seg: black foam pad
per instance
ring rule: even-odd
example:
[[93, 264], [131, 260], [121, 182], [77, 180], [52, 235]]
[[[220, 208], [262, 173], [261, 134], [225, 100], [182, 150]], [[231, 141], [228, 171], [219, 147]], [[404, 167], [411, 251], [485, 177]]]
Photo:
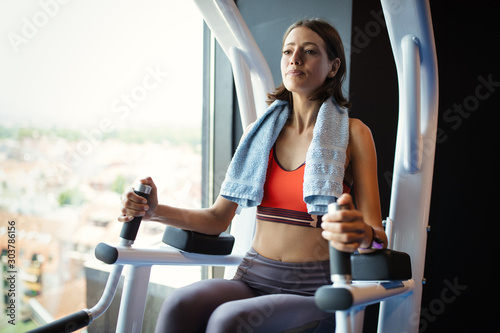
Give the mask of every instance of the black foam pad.
[[353, 297], [351, 293], [348, 289], [340, 288], [335, 288], [329, 285], [325, 285], [317, 289], [315, 296], [315, 300], [316, 304], [320, 309], [328, 312], [332, 311], [345, 310], [349, 309], [353, 304]]
[[383, 250], [378, 250], [371, 253], [359, 254], [351, 254], [352, 280], [407, 280], [412, 278], [410, 257], [407, 253], [385, 249]]
[[202, 254], [221, 255], [227, 255], [231, 253], [234, 243], [234, 237], [227, 233], [222, 233], [218, 236], [208, 235], [192, 231], [179, 229], [171, 226], [167, 226], [162, 239], [164, 243], [183, 251]]
[[118, 257], [118, 251], [115, 246], [111, 246], [105, 243], [99, 243], [95, 249], [95, 254], [96, 258], [108, 264], [113, 264], [117, 261]]

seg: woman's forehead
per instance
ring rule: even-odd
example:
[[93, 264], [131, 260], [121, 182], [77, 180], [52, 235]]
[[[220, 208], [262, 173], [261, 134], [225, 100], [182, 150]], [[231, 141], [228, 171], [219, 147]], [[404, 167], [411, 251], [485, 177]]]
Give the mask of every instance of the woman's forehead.
[[295, 45], [299, 44], [303, 46], [306, 44], [314, 44], [318, 46], [324, 46], [324, 42], [320, 36], [315, 32], [307, 27], [299, 26], [290, 31], [290, 32], [285, 39], [283, 45]]

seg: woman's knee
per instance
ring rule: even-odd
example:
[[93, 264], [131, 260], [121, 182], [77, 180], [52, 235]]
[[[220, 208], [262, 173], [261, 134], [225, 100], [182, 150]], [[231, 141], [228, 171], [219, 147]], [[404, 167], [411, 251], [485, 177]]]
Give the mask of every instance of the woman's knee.
[[180, 312], [187, 311], [192, 312], [198, 308], [202, 309], [217, 301], [215, 295], [218, 294], [214, 291], [220, 288], [216, 280], [204, 280], [178, 289], [169, 294], [162, 307], [162, 311], [169, 312]]
[[[205, 280], [186, 287], [181, 288], [173, 292], [165, 301], [160, 311], [157, 326], [157, 331], [161, 331], [160, 327], [164, 327], [164, 331], [181, 332], [191, 332], [194, 325], [198, 328], [194, 331], [204, 328], [209, 318], [214, 310], [223, 303], [236, 299], [246, 298], [253, 296], [246, 286], [234, 281], [220, 280], [215, 279], [213, 280]], [[175, 326], [177, 330], [168, 330]], [[186, 329], [188, 325], [191, 329]]]
[[192, 294], [181, 289], [178, 289], [168, 296], [164, 302], [162, 306], [160, 311], [160, 315], [167, 316], [179, 314], [182, 314], [185, 310], [189, 309], [191, 304], [196, 304], [195, 299]]
[[224, 332], [246, 333], [247, 332], [258, 332], [259, 330], [271, 316], [273, 311], [266, 306], [255, 307], [254, 304], [248, 306], [250, 302], [239, 301], [229, 302], [219, 306], [211, 315], [207, 327], [207, 333]]
[[236, 307], [231, 303], [235, 302], [230, 302], [221, 305], [212, 313], [208, 322], [207, 327], [207, 333], [224, 332], [238, 332], [238, 329], [241, 324], [243, 320], [244, 314]]
[[[203, 328], [199, 325], [203, 322], [203, 317], [208, 318], [207, 307], [205, 303], [208, 299], [203, 296], [203, 288], [199, 288], [196, 286], [190, 286], [178, 289], [168, 296], [164, 302], [160, 310], [157, 322], [156, 329], [157, 332], [195, 332]], [[191, 320], [191, 318], [198, 318], [195, 320]]]

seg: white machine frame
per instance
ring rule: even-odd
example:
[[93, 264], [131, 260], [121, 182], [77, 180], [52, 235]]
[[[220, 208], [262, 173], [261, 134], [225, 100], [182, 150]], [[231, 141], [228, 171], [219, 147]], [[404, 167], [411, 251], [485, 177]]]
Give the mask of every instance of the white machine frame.
[[[400, 2], [381, 0], [397, 68], [400, 97], [400, 107], [390, 211], [386, 231], [390, 240], [390, 248], [410, 254], [413, 279], [405, 281], [389, 281], [355, 282], [348, 284], [336, 283], [333, 287], [348, 289], [353, 296], [353, 306], [348, 310], [336, 312], [337, 327], [336, 332], [362, 332], [364, 309], [367, 305], [381, 302], [377, 332], [418, 332], [425, 254], [437, 124], [438, 82], [436, 54], [428, 0], [408, 0]], [[213, 34], [230, 60], [232, 65], [243, 127], [258, 118], [257, 110], [266, 110], [266, 92], [272, 91], [275, 86], [268, 66], [233, 0], [194, 0]], [[91, 315], [90, 321], [100, 316], [110, 306], [124, 265], [131, 266], [125, 278], [116, 332], [141, 332], [150, 274], [152, 265], [185, 265], [234, 266], [239, 264], [243, 256], [236, 245], [236, 254], [222, 256], [185, 253], [167, 246], [160, 248], [139, 248], [125, 242], [117, 245], [109, 245], [116, 249], [117, 258], [102, 297], [98, 304], [86, 312]], [[247, 220], [237, 225], [246, 229], [233, 231], [238, 242], [239, 234], [245, 239], [246, 245], [240, 248], [248, 249], [250, 240], [248, 236], [253, 234], [255, 214], [251, 211], [238, 218]]]

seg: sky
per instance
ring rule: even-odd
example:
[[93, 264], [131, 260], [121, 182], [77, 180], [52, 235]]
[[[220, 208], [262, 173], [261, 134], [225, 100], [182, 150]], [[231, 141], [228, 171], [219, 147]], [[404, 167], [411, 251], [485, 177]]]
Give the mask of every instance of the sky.
[[15, 125], [49, 127], [86, 128], [124, 128], [132, 126], [160, 126], [164, 125], [190, 127], [201, 124], [202, 70], [202, 17], [192, 1], [157, 0], [125, 1], [67, 0], [10, 1], [1, 0], [0, 5], [0, 125], [9, 126]]

